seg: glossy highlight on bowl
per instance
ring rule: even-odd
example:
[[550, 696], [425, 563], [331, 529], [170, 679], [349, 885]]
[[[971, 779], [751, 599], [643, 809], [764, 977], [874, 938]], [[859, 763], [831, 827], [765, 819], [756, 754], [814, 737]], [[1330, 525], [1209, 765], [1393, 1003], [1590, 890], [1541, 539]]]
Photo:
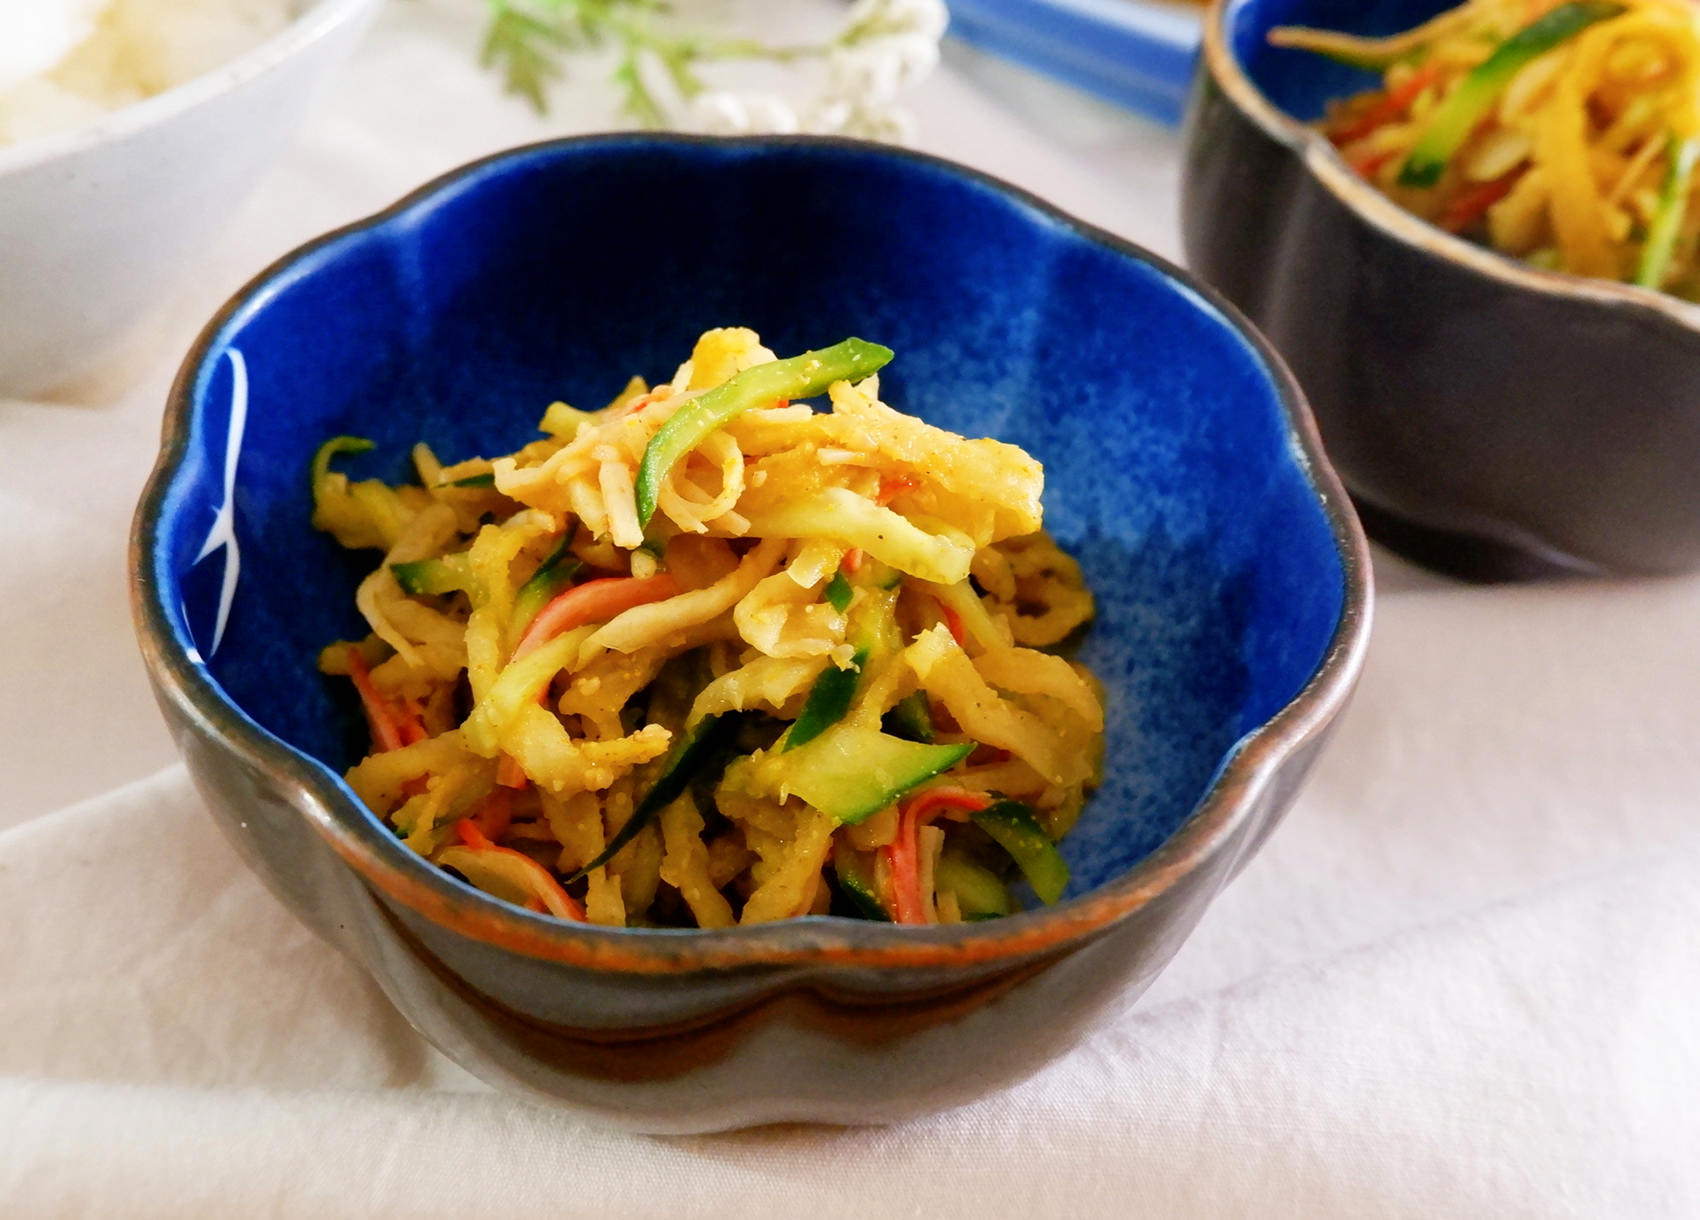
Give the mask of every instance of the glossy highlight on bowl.
[[[848, 141], [614, 136], [554, 142], [508, 152], [448, 174], [378, 216], [292, 253], [245, 288], [204, 331], [174, 387], [161, 459], [138, 512], [130, 562], [138, 630], [157, 698], [223, 830], [285, 904], [369, 970], [404, 1015], [439, 1048], [494, 1084], [569, 1100], [611, 1122], [647, 1130], [707, 1130], [785, 1120], [881, 1122], [957, 1103], [1030, 1073], [1072, 1043], [1110, 999], [1148, 985], [1218, 890], [1283, 813], [1356, 679], [1369, 625], [1369, 573], [1364, 542], [1282, 365], [1228, 307], [1177, 270], [1006, 185], [932, 157]], [[1101, 615], [1081, 654], [1109, 687], [1106, 782], [1063, 847], [1076, 881], [1062, 904], [984, 923], [915, 929], [820, 917], [723, 931], [604, 928], [562, 923], [498, 902], [415, 857], [354, 799], [339, 774], [361, 754], [360, 716], [345, 688], [314, 670], [320, 644], [359, 629], [350, 595], [364, 563], [310, 528], [305, 463], [323, 436], [349, 432], [378, 442], [357, 472], [397, 477], [416, 438], [450, 459], [515, 448], [549, 400], [605, 401], [633, 371], [655, 372], [706, 324], [750, 324], [778, 351], [863, 333], [900, 353], [881, 377], [885, 399], [944, 427], [1021, 444], [1047, 465], [1046, 525], [1083, 563]]]
[[1309, 126], [1328, 102], [1373, 85], [1375, 77], [1310, 54], [1268, 46], [1268, 31], [1282, 24], [1382, 35], [1414, 27], [1452, 4], [1442, 0], [1218, 0], [1206, 18], [1203, 53], [1188, 122], [1182, 217], [1189, 265], [1247, 314], [1289, 362], [1312, 405], [1331, 456], [1376, 536], [1419, 559], [1470, 576], [1499, 579], [1564, 572], [1666, 572], [1700, 568], [1700, 397], [1692, 392], [1700, 357], [1700, 306], [1639, 287], [1541, 270], [1442, 231], [1412, 216], [1347, 167], [1325, 138]]

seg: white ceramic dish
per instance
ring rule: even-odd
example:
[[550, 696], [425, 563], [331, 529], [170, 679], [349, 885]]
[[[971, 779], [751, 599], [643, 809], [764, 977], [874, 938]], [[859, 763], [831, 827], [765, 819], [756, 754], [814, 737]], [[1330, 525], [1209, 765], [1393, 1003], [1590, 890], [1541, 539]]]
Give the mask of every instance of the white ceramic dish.
[[292, 24], [262, 45], [207, 74], [83, 127], [0, 149], [0, 396], [22, 397], [52, 389], [99, 365], [144, 311], [191, 269], [193, 253], [250, 189], [293, 131], [319, 83], [346, 58], [382, 0], [309, 0]]

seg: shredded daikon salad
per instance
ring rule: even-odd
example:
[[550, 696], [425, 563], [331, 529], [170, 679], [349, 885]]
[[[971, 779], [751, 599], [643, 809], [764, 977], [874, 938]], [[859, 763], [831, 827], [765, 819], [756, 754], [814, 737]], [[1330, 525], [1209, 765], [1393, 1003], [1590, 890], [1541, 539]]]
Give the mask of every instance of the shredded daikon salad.
[[1273, 31], [1272, 43], [1314, 51], [1382, 74], [1381, 87], [1334, 104], [1320, 126], [1352, 166], [1404, 207], [1440, 226], [1542, 267], [1632, 283], [1700, 300], [1700, 206], [1696, 202], [1694, 167], [1700, 151], [1700, 8], [1690, 0], [1471, 0], [1406, 33], [1378, 40], [1294, 27]]
[[328, 440], [313, 461], [314, 524], [346, 546], [384, 553], [354, 599], [371, 634], [324, 649], [321, 670], [353, 679], [371, 732], [371, 753], [346, 773], [351, 789], [416, 852], [494, 896], [558, 918], [608, 925], [721, 927], [828, 913], [913, 924], [958, 922], [1016, 911], [1020, 879], [1046, 903], [1061, 897], [1069, 873], [1054, 844], [1075, 822], [1100, 773], [1102, 698], [1091, 674], [1058, 652], [1094, 615], [1079, 566], [1041, 530], [1042, 466], [1016, 446], [947, 433], [881, 403], [877, 373], [893, 353], [857, 339], [781, 361], [747, 328], [707, 331], [670, 381], [652, 387], [637, 378], [599, 412], [550, 405], [538, 439], [507, 456], [444, 465], [422, 444], [412, 450], [418, 485], [351, 480], [331, 463], [370, 444], [349, 436]]

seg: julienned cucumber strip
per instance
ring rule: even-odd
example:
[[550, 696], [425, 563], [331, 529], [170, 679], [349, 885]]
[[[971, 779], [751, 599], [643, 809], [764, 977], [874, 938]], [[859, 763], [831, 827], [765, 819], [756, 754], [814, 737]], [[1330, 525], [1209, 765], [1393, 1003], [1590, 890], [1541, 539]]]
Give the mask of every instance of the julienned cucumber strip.
[[935, 869], [935, 888], [941, 892], [947, 890], [955, 892], [961, 913], [965, 919], [1012, 914], [1014, 906], [1004, 883], [991, 871], [969, 861], [946, 853], [938, 859]]
[[851, 852], [835, 850], [833, 856], [834, 871], [841, 889], [863, 918], [891, 923], [892, 917], [878, 897], [872, 879]]
[[835, 572], [825, 591], [825, 600], [837, 611], [842, 613], [848, 608], [853, 596], [853, 590], [841, 569]]
[[1431, 187], [1437, 184], [1449, 162], [1523, 67], [1596, 23], [1624, 14], [1625, 6], [1605, 0], [1578, 0], [1555, 8], [1510, 37], [1468, 75], [1428, 119], [1401, 170], [1398, 184], [1409, 187]]
[[1068, 886], [1069, 870], [1054, 844], [1026, 806], [1016, 801], [1002, 800], [971, 815], [973, 822], [1004, 848], [1014, 860], [1039, 898], [1049, 905], [1058, 901]]
[[904, 739], [929, 744], [934, 741], [935, 734], [931, 716], [930, 702], [925, 692], [917, 690], [897, 702], [884, 716], [882, 726], [886, 731]]
[[437, 596], [457, 591], [468, 591], [471, 584], [471, 572], [467, 554], [462, 552], [436, 558], [390, 564], [390, 571], [405, 593], [417, 596]]
[[366, 438], [344, 435], [331, 438], [319, 446], [309, 464], [309, 486], [316, 498], [320, 485], [329, 474], [330, 462], [334, 457], [344, 454], [357, 454], [371, 451], [375, 447], [374, 442]]
[[682, 736], [664, 759], [657, 780], [626, 822], [596, 857], [565, 879], [566, 884], [575, 881], [611, 860], [647, 826], [659, 812], [679, 797], [735, 731], [739, 717], [716, 715], [706, 717]]
[[787, 732], [779, 748], [783, 752], [796, 748], [819, 736], [826, 729], [842, 720], [848, 710], [869, 654], [865, 646], [856, 652], [848, 669], [840, 669], [830, 665], [817, 680], [796, 720]]
[[1700, 139], [1680, 140], [1673, 136], [1669, 142], [1668, 153], [1669, 163], [1656, 214], [1645, 243], [1635, 279], [1637, 285], [1657, 290], [1662, 288], [1670, 267], [1676, 243], [1688, 204], [1689, 191], [1700, 154]]
[[747, 369], [680, 407], [648, 442], [636, 480], [636, 502], [640, 524], [647, 527], [654, 514], [660, 487], [674, 465], [718, 428], [748, 409], [785, 399], [806, 399], [823, 393], [837, 381], [860, 381], [882, 368], [894, 355], [890, 349], [852, 337], [830, 347]]
[[972, 752], [974, 744], [929, 745], [902, 740], [866, 726], [841, 722], [800, 748], [734, 764], [751, 768], [746, 779], [754, 784], [753, 791], [795, 796], [839, 822], [853, 825], [896, 803], [907, 792], [951, 767]]
[[533, 574], [521, 587], [515, 597], [510, 617], [509, 634], [510, 645], [517, 640], [537, 615], [553, 598], [570, 584], [582, 567], [581, 563], [569, 554], [570, 532], [544, 560]]

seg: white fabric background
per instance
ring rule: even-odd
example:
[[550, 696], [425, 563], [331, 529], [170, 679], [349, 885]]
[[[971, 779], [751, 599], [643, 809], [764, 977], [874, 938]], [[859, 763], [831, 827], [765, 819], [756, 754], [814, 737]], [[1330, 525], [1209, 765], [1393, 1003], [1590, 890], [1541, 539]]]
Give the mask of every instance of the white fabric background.
[[[356, 969], [300, 928], [237, 862], [188, 788], [148, 694], [130, 628], [123, 564], [129, 516], [154, 454], [162, 400], [179, 355], [216, 304], [264, 262], [325, 228], [382, 206], [429, 176], [496, 147], [606, 121], [587, 87], [548, 121], [499, 96], [470, 63], [477, 9], [461, 0], [394, 4], [295, 148], [197, 270], [196, 282], [153, 319], [127, 365], [55, 402], [0, 405], [0, 1027], [0, 1213], [8, 1216], [487, 1215], [499, 1214], [917, 1216], [1651, 1217], [1700, 1215], [1700, 746], [1700, 580], [1484, 589], [1453, 585], [1377, 555], [1382, 594], [1374, 643], [1358, 699], [1297, 807], [1145, 997], [1110, 1017], [1079, 1049], [1021, 1086], [928, 1121], [865, 1131], [785, 1128], [713, 1137], [654, 1139], [600, 1131], [563, 1110], [496, 1096], [421, 1042]], [[1175, 256], [1176, 137], [958, 50], [918, 99], [924, 146], [1031, 186], [1067, 209]]]

